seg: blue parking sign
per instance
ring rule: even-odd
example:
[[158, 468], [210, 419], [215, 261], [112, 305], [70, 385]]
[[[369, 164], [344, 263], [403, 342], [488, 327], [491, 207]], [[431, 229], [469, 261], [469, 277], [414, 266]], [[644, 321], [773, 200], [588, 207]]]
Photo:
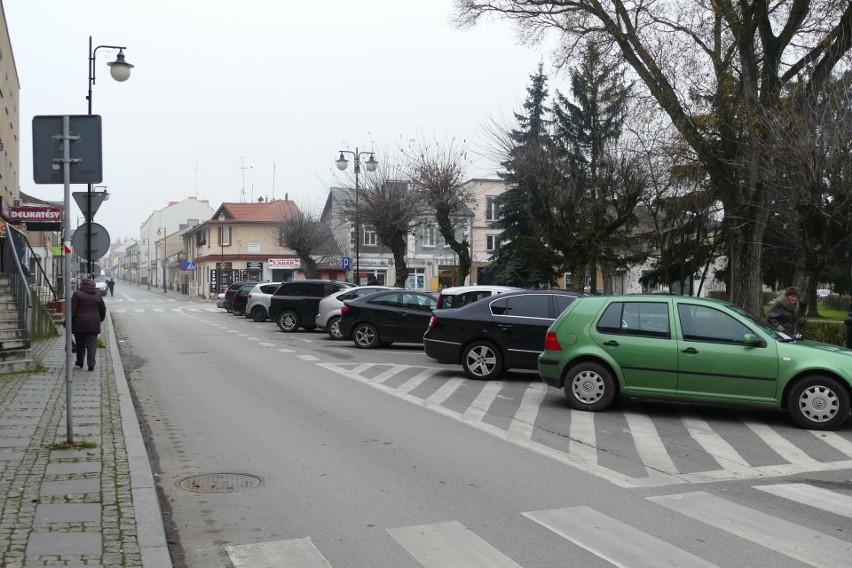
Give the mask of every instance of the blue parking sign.
[[350, 257], [342, 257], [342, 269], [345, 270], [350, 270], [351, 266], [351, 261]]

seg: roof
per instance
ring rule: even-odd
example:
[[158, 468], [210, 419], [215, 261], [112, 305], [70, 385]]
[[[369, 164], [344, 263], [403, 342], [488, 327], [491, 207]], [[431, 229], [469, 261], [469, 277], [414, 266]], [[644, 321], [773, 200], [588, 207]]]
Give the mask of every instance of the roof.
[[263, 223], [279, 223], [288, 217], [299, 213], [299, 209], [294, 201], [284, 200], [272, 200], [274, 201], [251, 203], [223, 203], [214, 213], [210, 220], [218, 221], [219, 212], [224, 212], [226, 220], [230, 222]]

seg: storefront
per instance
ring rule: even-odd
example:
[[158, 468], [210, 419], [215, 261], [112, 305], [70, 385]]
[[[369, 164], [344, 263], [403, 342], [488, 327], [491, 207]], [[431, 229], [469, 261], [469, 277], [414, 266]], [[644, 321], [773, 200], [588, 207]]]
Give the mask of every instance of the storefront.
[[268, 259], [268, 267], [271, 274], [271, 280], [275, 282], [285, 282], [294, 279], [297, 271], [301, 268], [301, 260], [297, 257], [286, 257], [284, 258], [272, 258]]
[[363, 258], [361, 256], [359, 264], [360, 272], [358, 281], [356, 283], [360, 285], [388, 285], [388, 275], [389, 259]]

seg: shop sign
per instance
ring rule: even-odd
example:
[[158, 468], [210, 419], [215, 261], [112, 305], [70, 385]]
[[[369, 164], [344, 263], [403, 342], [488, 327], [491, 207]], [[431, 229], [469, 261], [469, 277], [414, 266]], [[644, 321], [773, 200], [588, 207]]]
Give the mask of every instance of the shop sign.
[[263, 268], [263, 263], [260, 261], [250, 261], [252, 262], [247, 262], [247, 269], [250, 270], [262, 270]]
[[60, 208], [46, 207], [10, 207], [10, 218], [13, 222], [32, 223], [56, 223], [61, 222], [62, 211]]
[[277, 259], [273, 258], [268, 259], [268, 264], [270, 269], [297, 269], [301, 268], [301, 263], [299, 258], [281, 258]]

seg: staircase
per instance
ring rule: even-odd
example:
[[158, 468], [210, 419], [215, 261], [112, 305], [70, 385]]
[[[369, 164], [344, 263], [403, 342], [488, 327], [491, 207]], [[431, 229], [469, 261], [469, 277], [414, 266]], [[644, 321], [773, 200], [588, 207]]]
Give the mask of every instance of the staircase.
[[0, 375], [19, 372], [30, 372], [35, 370], [36, 363], [32, 355], [30, 340], [25, 337], [25, 333], [20, 327], [17, 307], [13, 299], [11, 288], [6, 279], [2, 278], [0, 282]]

